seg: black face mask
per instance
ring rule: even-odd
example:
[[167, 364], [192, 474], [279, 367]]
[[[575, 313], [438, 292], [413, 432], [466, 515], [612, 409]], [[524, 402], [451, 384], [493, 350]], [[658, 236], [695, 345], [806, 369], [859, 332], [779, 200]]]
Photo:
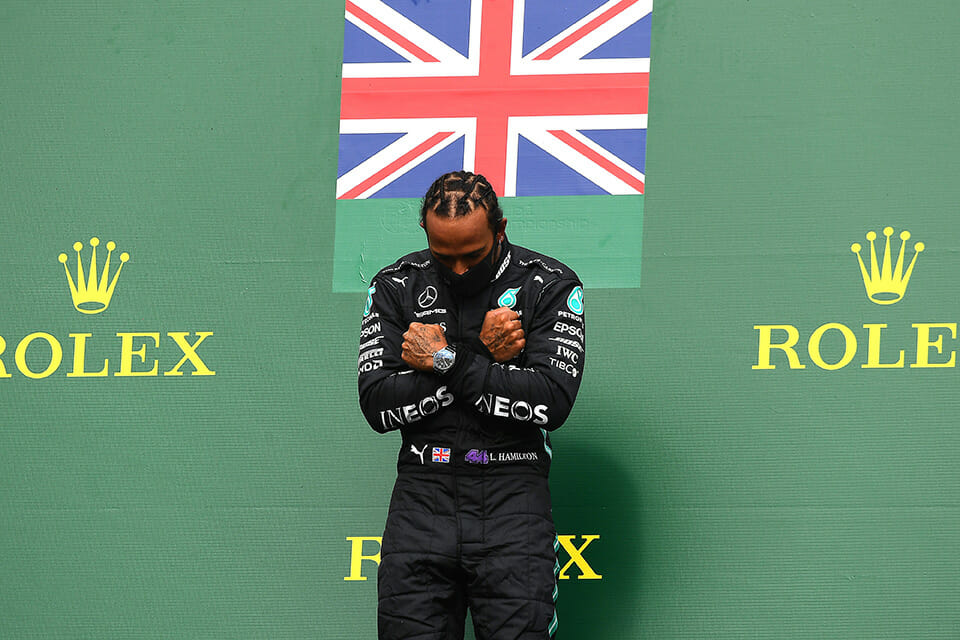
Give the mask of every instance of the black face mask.
[[490, 282], [495, 270], [494, 264], [496, 251], [500, 245], [499, 241], [482, 260], [461, 274], [457, 274], [434, 258], [434, 264], [438, 273], [454, 294], [459, 297], [470, 297], [482, 291]]

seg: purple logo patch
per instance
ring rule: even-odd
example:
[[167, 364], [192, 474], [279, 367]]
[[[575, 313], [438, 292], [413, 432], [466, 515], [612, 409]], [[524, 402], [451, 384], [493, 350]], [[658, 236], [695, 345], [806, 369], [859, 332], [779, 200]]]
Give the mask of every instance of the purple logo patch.
[[465, 461], [469, 463], [478, 464], [489, 464], [489, 459], [488, 452], [484, 450], [471, 449], [465, 456]]

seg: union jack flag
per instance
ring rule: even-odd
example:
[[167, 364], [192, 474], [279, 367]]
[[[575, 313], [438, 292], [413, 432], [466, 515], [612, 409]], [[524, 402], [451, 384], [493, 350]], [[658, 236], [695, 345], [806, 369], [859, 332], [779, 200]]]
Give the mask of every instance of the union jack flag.
[[484, 174], [502, 196], [644, 193], [651, 0], [346, 0], [346, 10], [337, 197], [344, 200], [378, 197], [420, 197], [439, 174], [460, 168]]
[[449, 463], [450, 455], [450, 448], [433, 447], [432, 452], [432, 462], [437, 463]]

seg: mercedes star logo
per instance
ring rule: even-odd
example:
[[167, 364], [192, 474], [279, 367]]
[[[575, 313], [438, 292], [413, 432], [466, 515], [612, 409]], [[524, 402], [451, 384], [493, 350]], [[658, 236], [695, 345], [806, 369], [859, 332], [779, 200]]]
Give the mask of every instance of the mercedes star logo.
[[437, 290], [432, 285], [428, 285], [418, 298], [418, 302], [421, 308], [427, 308], [433, 305], [437, 298]]

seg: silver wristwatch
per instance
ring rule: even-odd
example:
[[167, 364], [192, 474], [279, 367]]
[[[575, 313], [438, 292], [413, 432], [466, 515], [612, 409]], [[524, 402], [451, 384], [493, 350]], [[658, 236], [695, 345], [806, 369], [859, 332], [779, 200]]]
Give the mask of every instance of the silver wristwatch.
[[446, 374], [454, 365], [456, 354], [454, 348], [448, 345], [433, 353], [433, 369], [436, 374], [442, 376]]

